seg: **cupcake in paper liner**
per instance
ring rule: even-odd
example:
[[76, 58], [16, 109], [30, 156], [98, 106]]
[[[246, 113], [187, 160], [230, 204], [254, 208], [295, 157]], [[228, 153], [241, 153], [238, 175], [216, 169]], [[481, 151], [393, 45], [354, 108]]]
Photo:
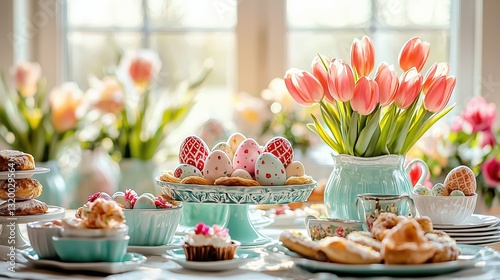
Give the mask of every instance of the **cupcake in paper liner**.
[[241, 244], [237, 241], [231, 240], [227, 228], [223, 228], [218, 225], [215, 225], [211, 228], [203, 223], [199, 223], [195, 228], [194, 232], [188, 234], [183, 247], [187, 261], [211, 261], [230, 260], [234, 258], [237, 247]]

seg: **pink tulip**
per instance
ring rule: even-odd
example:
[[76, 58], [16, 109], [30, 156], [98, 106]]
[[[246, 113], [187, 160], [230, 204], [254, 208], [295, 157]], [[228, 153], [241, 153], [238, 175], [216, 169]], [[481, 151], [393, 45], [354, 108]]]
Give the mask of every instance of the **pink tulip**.
[[436, 79], [442, 76], [447, 76], [449, 72], [450, 67], [447, 63], [441, 62], [443, 63], [434, 63], [429, 69], [426, 74], [424, 78], [423, 93], [426, 95], [430, 87], [434, 82]]
[[287, 70], [284, 78], [286, 86], [291, 96], [300, 104], [307, 106], [309, 106], [319, 102], [323, 98], [324, 94], [323, 88], [321, 84], [311, 73], [294, 68]]
[[375, 79], [379, 87], [380, 101], [381, 106], [385, 106], [390, 104], [394, 101], [395, 95], [399, 86], [399, 81], [396, 73], [392, 64], [390, 67], [387, 63], [383, 62], [379, 65]]
[[403, 71], [407, 71], [413, 67], [415, 67], [419, 73], [424, 65], [429, 55], [430, 49], [430, 44], [427, 42], [423, 42], [419, 37], [415, 37], [407, 41], [404, 46], [403, 46], [399, 55], [399, 62], [400, 66]]
[[375, 109], [379, 102], [379, 88], [376, 82], [370, 78], [366, 76], [362, 76], [357, 82], [354, 88], [354, 93], [351, 103], [352, 109], [362, 115], [367, 115], [371, 113]]
[[161, 61], [157, 53], [151, 50], [143, 50], [145, 49], [134, 52], [129, 52], [124, 56], [120, 62], [120, 68], [133, 82], [138, 89], [144, 90], [149, 87], [152, 81], [157, 75], [160, 70], [161, 66]]
[[419, 95], [422, 86], [422, 82], [423, 78], [414, 67], [402, 74], [400, 78], [399, 85], [395, 98], [395, 102], [398, 107], [402, 109], [408, 108], [415, 100]]
[[17, 89], [22, 96], [26, 97], [30, 97], [34, 96], [37, 92], [38, 86], [38, 82], [41, 76], [41, 66], [37, 63], [23, 62], [19, 62], [10, 69], [11, 74], [15, 83]]
[[96, 108], [104, 112], [109, 113], [116, 113], [120, 112], [123, 108], [125, 104], [125, 95], [119, 83], [115, 78], [111, 77], [104, 77], [101, 81], [94, 77], [90, 79], [90, 84], [91, 88], [87, 92], [86, 96], [90, 99], [90, 103]]
[[496, 117], [496, 107], [494, 103], [487, 103], [483, 97], [473, 97], [468, 103], [465, 109], [462, 114], [463, 124], [465, 130], [469, 132], [475, 132], [482, 131], [491, 130], [493, 124]]
[[49, 97], [50, 106], [52, 113], [52, 120], [55, 130], [60, 133], [64, 132], [76, 127], [79, 118], [78, 111], [83, 99], [83, 94], [76, 83], [67, 82], [56, 88], [51, 91]]
[[350, 66], [341, 60], [337, 59], [333, 59], [329, 64], [328, 79], [328, 91], [332, 99], [334, 99], [343, 102], [349, 101], [353, 97], [354, 91], [354, 85], [355, 85], [353, 72]]
[[498, 159], [494, 158], [489, 158], [482, 164], [481, 169], [483, 175], [485, 179], [487, 185], [491, 187], [497, 187], [500, 183], [500, 162]]
[[456, 83], [455, 77], [451, 77], [441, 76], [434, 81], [428, 90], [427, 94], [425, 95], [424, 102], [424, 108], [433, 113], [439, 112], [446, 106], [450, 99], [451, 95]]
[[328, 59], [325, 56], [321, 55], [322, 61], [318, 55], [316, 56], [315, 56], [311, 64], [311, 72], [316, 78], [319, 81], [323, 88], [323, 90], [325, 94], [325, 98], [330, 102], [334, 101], [328, 93], [328, 86], [327, 82], [328, 76], [328, 72], [323, 64], [322, 60], [326, 63], [328, 63]]
[[351, 46], [351, 64], [355, 72], [357, 73], [358, 77], [365, 76], [369, 75], [374, 68], [375, 54], [374, 47], [372, 42], [370, 38], [366, 36], [362, 36], [364, 37], [360, 40], [355, 38]]

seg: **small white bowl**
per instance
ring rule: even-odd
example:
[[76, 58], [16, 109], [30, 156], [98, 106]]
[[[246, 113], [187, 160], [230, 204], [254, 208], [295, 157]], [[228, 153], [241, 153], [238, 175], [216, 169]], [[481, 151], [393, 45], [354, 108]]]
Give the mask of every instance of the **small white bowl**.
[[47, 222], [32, 222], [27, 225], [27, 231], [30, 243], [40, 259], [56, 259], [58, 256], [53, 245], [52, 240], [53, 235], [57, 237], [61, 235], [62, 227], [55, 225], [49, 226], [45, 225]]
[[120, 227], [115, 229], [96, 229], [68, 228], [64, 228], [61, 232], [61, 237], [70, 237], [93, 238], [121, 238], [127, 236], [128, 232], [128, 226], [124, 224]]
[[439, 196], [419, 195], [412, 192], [412, 197], [415, 203], [415, 205], [420, 216], [427, 216], [432, 220], [433, 224], [452, 225], [458, 225], [463, 223], [471, 216], [475, 209], [477, 198], [477, 194], [469, 196]]

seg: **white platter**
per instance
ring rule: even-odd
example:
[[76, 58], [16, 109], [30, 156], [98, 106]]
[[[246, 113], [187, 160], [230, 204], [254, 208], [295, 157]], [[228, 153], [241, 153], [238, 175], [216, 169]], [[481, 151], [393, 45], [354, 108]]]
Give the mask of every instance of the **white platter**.
[[500, 231], [498, 230], [493, 230], [495, 231], [491, 231], [473, 232], [446, 232], [448, 235], [454, 238], [457, 237], [472, 237], [485, 236], [489, 236], [500, 235]]
[[458, 242], [459, 241], [470, 241], [483, 240], [496, 239], [500, 239], [500, 234], [496, 234], [498, 235], [481, 236], [477, 236], [461, 237], [451, 237], [454, 239]]
[[183, 249], [169, 250], [164, 256], [168, 259], [173, 261], [183, 267], [183, 268], [200, 271], [224, 271], [236, 269], [241, 266], [249, 262], [260, 258], [259, 254], [253, 251], [249, 250], [238, 249], [235, 254], [235, 258], [233, 260], [215, 261], [204, 262], [190, 261], [186, 261], [185, 255]]
[[113, 274], [125, 272], [134, 270], [146, 261], [146, 257], [140, 254], [133, 254], [130, 257], [131, 260], [120, 262], [92, 262], [80, 263], [66, 262], [51, 260], [39, 259], [37, 255], [30, 252], [31, 253], [23, 253], [23, 254], [29, 262], [30, 264], [41, 267], [53, 267], [65, 270], [80, 271], [89, 271], [109, 274]]
[[444, 229], [444, 231], [450, 235], [459, 234], [457, 233], [464, 234], [468, 234], [472, 235], [479, 234], [490, 234], [494, 232], [500, 232], [500, 226], [494, 225], [492, 226], [482, 227], [478, 228], [458, 229]]
[[33, 176], [35, 174], [40, 174], [49, 172], [50, 170], [49, 168], [41, 167], [36, 167], [35, 169], [29, 170], [17, 170], [13, 172], [7, 171], [0, 171], [0, 180], [6, 180], [10, 178], [16, 179], [29, 178]]
[[500, 222], [500, 218], [499, 218], [495, 216], [488, 215], [472, 214], [464, 223], [457, 225], [450, 225], [432, 224], [435, 229], [447, 230], [445, 229], [462, 229], [477, 228], [484, 227], [492, 225], [494, 225]]
[[500, 242], [500, 236], [499, 238], [495, 238], [480, 240], [459, 241], [456, 241], [457, 244], [467, 244], [474, 245], [483, 246], [491, 244]]
[[21, 224], [39, 221], [46, 221], [56, 219], [60, 219], [64, 217], [66, 212], [65, 208], [57, 206], [48, 206], [48, 211], [42, 214], [27, 215], [19, 216], [0, 216], [0, 224], [3, 224], [8, 223], [14, 221], [13, 218], [17, 218], [15, 220], [16, 223]]
[[182, 236], [174, 236], [173, 240], [168, 244], [167, 245], [155, 246], [135, 246], [131, 245], [127, 246], [127, 252], [130, 252], [142, 254], [147, 256], [148, 255], [152, 255], [161, 256], [165, 254], [168, 250], [176, 249], [182, 247], [184, 240]]

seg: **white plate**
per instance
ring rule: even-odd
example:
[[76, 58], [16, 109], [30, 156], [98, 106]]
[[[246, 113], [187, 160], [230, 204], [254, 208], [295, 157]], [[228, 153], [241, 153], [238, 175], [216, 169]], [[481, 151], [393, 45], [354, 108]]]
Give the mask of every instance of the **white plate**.
[[[32, 177], [35, 174], [40, 174], [49, 172], [50, 170], [49, 168], [41, 167], [36, 167], [35, 169], [29, 170], [17, 170], [13, 172], [7, 171], [0, 171], [0, 180], [6, 180], [10, 178], [17, 179], [28, 178]], [[10, 175], [10, 174], [14, 174], [15, 175]]]
[[161, 256], [167, 252], [169, 250], [176, 249], [182, 247], [184, 240], [182, 236], [174, 236], [173, 241], [166, 245], [156, 246], [135, 246], [131, 245], [127, 246], [127, 252], [139, 253], [145, 255], [152, 255]]
[[500, 221], [500, 218], [499, 218], [495, 216], [488, 215], [472, 214], [463, 224], [455, 225], [449, 225], [433, 224], [434, 229], [457, 229], [476, 228], [483, 227], [496, 224]]
[[500, 242], [500, 237], [496, 238], [495, 238], [480, 240], [460, 241], [456, 240], [456, 243], [459, 244], [466, 244], [479, 245], [483, 245], [483, 246], [494, 243]]
[[57, 206], [48, 206], [48, 211], [42, 214], [27, 215], [19, 216], [0, 216], [0, 224], [8, 223], [14, 221], [13, 218], [16, 218], [15, 222], [21, 224], [33, 222], [38, 221], [45, 221], [64, 218], [66, 210], [64, 208]]
[[477, 236], [471, 237], [473, 236], [465, 237], [451, 237], [457, 241], [470, 241], [483, 240], [496, 239], [500, 239], [500, 234], [496, 234], [498, 235], [481, 236]]
[[256, 220], [250, 220], [250, 221], [254, 227], [255, 228], [262, 228], [271, 224], [274, 222], [274, 219], [266, 216], [263, 216]]
[[452, 237], [472, 237], [485, 236], [500, 235], [500, 230], [494, 230], [490, 231], [472, 232], [450, 232], [446, 231], [447, 234]]
[[353, 275], [378, 276], [384, 275], [387, 276], [395, 276], [400, 277], [404, 275], [414, 277], [427, 275], [437, 275], [474, 267], [476, 263], [490, 258], [497, 252], [490, 248], [471, 245], [458, 245], [462, 252], [459, 260], [439, 263], [435, 263], [416, 265], [390, 265], [380, 264], [358, 265], [350, 265], [317, 261], [301, 258], [295, 260], [295, 264], [302, 268], [316, 272], [325, 271], [335, 273], [340, 273]]
[[104, 273], [109, 274], [113, 274], [125, 272], [129, 271], [134, 270], [141, 264], [145, 262], [147, 258], [140, 254], [133, 254], [131, 261], [117, 262], [92, 262], [80, 263], [66, 262], [51, 260], [39, 259], [36, 253], [28, 253], [22, 253], [30, 263], [36, 266], [43, 267], [54, 267], [66, 270], [83, 271], [90, 271]]
[[236, 269], [240, 266], [245, 264], [248, 262], [258, 259], [260, 256], [259, 254], [253, 251], [249, 250], [238, 249], [235, 254], [235, 258], [233, 260], [215, 261], [204, 262], [190, 261], [186, 261], [184, 251], [183, 249], [169, 250], [166, 255], [164, 255], [167, 259], [171, 260], [178, 264], [184, 268], [193, 270], [204, 271], [224, 271], [229, 270]]
[[491, 226], [477, 228], [459, 229], [444, 229], [445, 232], [451, 235], [458, 233], [474, 235], [477, 234], [488, 234], [492, 232], [500, 232], [500, 226], [496, 225]]
[[292, 227], [295, 225], [305, 226], [305, 216], [288, 215], [284, 214], [282, 215], [278, 215], [274, 216], [274, 219], [273, 226], [280, 227]]

